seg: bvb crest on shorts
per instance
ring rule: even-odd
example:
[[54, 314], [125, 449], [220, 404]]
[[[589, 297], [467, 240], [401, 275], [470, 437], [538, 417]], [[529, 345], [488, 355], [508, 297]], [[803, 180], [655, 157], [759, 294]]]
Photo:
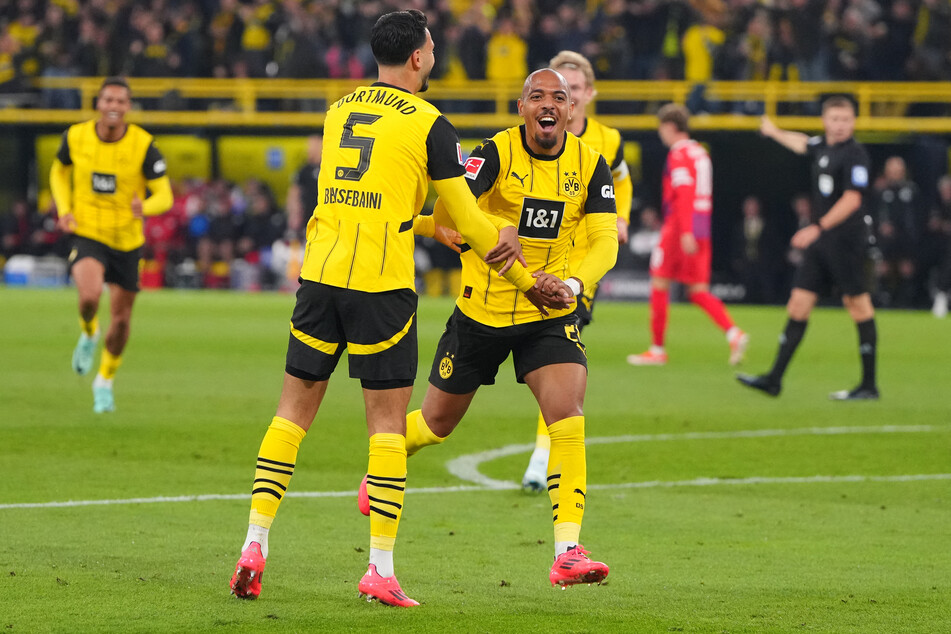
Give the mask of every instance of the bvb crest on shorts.
[[453, 370], [453, 365], [451, 357], [448, 353], [440, 362], [439, 367], [439, 374], [442, 379], [447, 379], [451, 377]]

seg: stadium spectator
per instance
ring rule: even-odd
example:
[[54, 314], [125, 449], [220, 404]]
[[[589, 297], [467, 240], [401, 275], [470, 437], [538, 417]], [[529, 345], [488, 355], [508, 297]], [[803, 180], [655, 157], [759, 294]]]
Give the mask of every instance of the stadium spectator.
[[99, 370], [93, 383], [94, 413], [114, 411], [113, 380], [129, 337], [132, 308], [139, 288], [139, 261], [144, 240], [142, 218], [164, 212], [172, 205], [172, 194], [164, 158], [153, 143], [152, 136], [136, 125], [126, 123], [125, 116], [131, 106], [131, 91], [123, 78], [108, 78], [102, 83], [97, 100], [98, 118], [71, 126], [64, 135], [51, 170], [50, 183], [63, 231], [73, 234], [69, 265], [78, 292], [81, 333], [73, 355], [72, 367], [79, 375], [86, 375], [91, 368], [99, 337], [98, 310], [104, 285], [108, 284], [110, 297], [110, 320]]
[[509, 15], [502, 13], [496, 21], [493, 33], [487, 42], [486, 61], [486, 78], [493, 81], [510, 82], [524, 78], [527, 73], [527, 45], [521, 34], [517, 31], [515, 20]]
[[660, 215], [655, 207], [649, 205], [642, 208], [639, 215], [639, 221], [635, 230], [631, 233], [628, 244], [629, 249], [635, 260], [635, 268], [639, 270], [648, 271], [650, 256], [660, 239], [662, 223]]
[[773, 238], [775, 231], [772, 222], [768, 222], [763, 212], [761, 200], [756, 196], [746, 196], [742, 203], [742, 218], [734, 234], [732, 242], [733, 254], [733, 270], [743, 284], [746, 290], [745, 300], [752, 303], [765, 303], [774, 301], [773, 290], [776, 286], [775, 265], [776, 242]]
[[322, 137], [318, 135], [311, 135], [307, 141], [307, 161], [295, 173], [287, 194], [286, 203], [288, 238], [299, 241], [303, 240], [306, 222], [312, 213], [317, 203], [317, 182], [320, 170], [320, 163], [322, 148]]
[[668, 103], [658, 113], [658, 133], [664, 145], [669, 148], [662, 182], [664, 223], [660, 242], [651, 255], [650, 327], [652, 338], [651, 346], [644, 353], [627, 355], [627, 363], [638, 366], [663, 366], [668, 359], [664, 346], [668, 319], [669, 294], [672, 281], [686, 285], [688, 299], [702, 309], [723, 332], [730, 350], [729, 363], [734, 366], [743, 359], [749, 336], [736, 326], [721, 300], [710, 292], [712, 245], [711, 233], [713, 181], [711, 160], [705, 149], [689, 135], [689, 113], [684, 106]]
[[917, 304], [920, 284], [918, 267], [919, 255], [922, 250], [927, 211], [923, 206], [918, 186], [908, 178], [905, 162], [900, 156], [888, 157], [872, 203], [872, 215], [877, 231], [877, 242], [882, 254], [879, 275], [886, 304], [901, 308], [910, 308]]
[[857, 388], [830, 393], [832, 400], [877, 400], [879, 396], [876, 379], [877, 332], [873, 307], [866, 278], [868, 240], [862, 200], [869, 185], [869, 157], [864, 148], [854, 140], [855, 112], [852, 102], [844, 97], [831, 97], [822, 102], [824, 136], [810, 137], [802, 133], [782, 130], [764, 116], [760, 133], [798, 154], [808, 154], [813, 162], [812, 188], [814, 205], [812, 223], [796, 232], [791, 241], [792, 246], [803, 250], [803, 260], [797, 271], [787, 308], [788, 319], [772, 369], [764, 375], [737, 374], [737, 379], [741, 384], [775, 397], [781, 392], [784, 373], [805, 332], [809, 317], [820, 295], [830, 293], [834, 286], [842, 295], [842, 303], [857, 326], [863, 378]]
[[948, 312], [948, 303], [951, 292], [951, 176], [945, 175], [938, 182], [938, 203], [931, 215], [928, 225], [929, 234], [933, 237], [935, 245], [934, 261], [936, 265], [934, 271], [934, 283], [935, 293], [932, 311], [936, 318], [944, 318]]

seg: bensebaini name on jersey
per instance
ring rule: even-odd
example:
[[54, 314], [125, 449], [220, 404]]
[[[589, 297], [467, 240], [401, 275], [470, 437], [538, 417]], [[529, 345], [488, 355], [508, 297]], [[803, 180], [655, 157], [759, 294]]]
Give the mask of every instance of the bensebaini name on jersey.
[[354, 207], [373, 209], [381, 209], [382, 193], [332, 187], [328, 187], [324, 193], [324, 197], [323, 204], [341, 204]]

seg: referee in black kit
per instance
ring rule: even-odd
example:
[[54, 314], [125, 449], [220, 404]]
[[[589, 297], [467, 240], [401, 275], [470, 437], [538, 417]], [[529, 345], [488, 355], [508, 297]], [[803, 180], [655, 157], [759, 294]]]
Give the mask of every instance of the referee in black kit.
[[763, 117], [760, 132], [796, 153], [809, 155], [812, 160], [813, 223], [797, 231], [791, 239], [791, 246], [804, 250], [804, 257], [795, 274], [792, 292], [787, 304], [788, 319], [772, 369], [760, 376], [737, 374], [737, 380], [744, 385], [772, 396], [779, 396], [785, 371], [805, 332], [809, 316], [820, 295], [830, 294], [835, 287], [841, 293], [843, 305], [857, 326], [862, 369], [861, 383], [853, 389], [834, 392], [829, 397], [834, 400], [877, 400], [879, 396], [876, 380], [876, 359], [877, 333], [873, 307], [867, 283], [866, 271], [868, 238], [863, 209], [863, 198], [869, 183], [869, 157], [863, 146], [854, 140], [855, 110], [852, 102], [843, 96], [826, 98], [822, 106], [823, 135], [814, 137], [798, 132], [782, 130], [767, 118]]

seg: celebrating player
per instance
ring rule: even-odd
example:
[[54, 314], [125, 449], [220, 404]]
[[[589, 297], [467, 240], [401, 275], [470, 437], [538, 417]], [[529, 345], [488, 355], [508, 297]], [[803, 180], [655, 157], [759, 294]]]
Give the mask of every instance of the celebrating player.
[[808, 154], [813, 162], [812, 188], [814, 201], [812, 222], [795, 233], [791, 240], [792, 247], [804, 249], [803, 258], [797, 269], [787, 307], [788, 319], [773, 366], [768, 373], [758, 376], [738, 374], [737, 378], [742, 384], [773, 396], [779, 395], [785, 370], [804, 335], [810, 314], [821, 294], [829, 294], [835, 286], [842, 294], [842, 302], [858, 329], [862, 376], [860, 384], [853, 389], [834, 392], [829, 396], [834, 400], [874, 400], [879, 398], [876, 377], [877, 328], [866, 275], [868, 238], [863, 211], [864, 194], [869, 184], [869, 157], [864, 147], [854, 140], [855, 112], [852, 102], [844, 97], [831, 97], [824, 101], [822, 109], [823, 136], [810, 137], [800, 132], [782, 130], [766, 117], [762, 120], [761, 133], [798, 154]]
[[[607, 565], [589, 559], [579, 543], [586, 490], [583, 402], [587, 378], [585, 349], [580, 339], [578, 317], [569, 307], [542, 313], [522, 298], [512, 284], [491, 274], [483, 262], [467, 251], [462, 257], [462, 290], [438, 345], [421, 409], [411, 412], [406, 418], [407, 454], [411, 455], [422, 447], [442, 442], [463, 418], [479, 386], [493, 384], [500, 364], [512, 353], [517, 381], [528, 384], [548, 425], [551, 444], [547, 481], [553, 509], [555, 560], [548, 578], [554, 585], [599, 582], [609, 573]], [[571, 273], [566, 283], [577, 298], [615, 264], [617, 253], [617, 224], [611, 172], [604, 158], [564, 129], [573, 112], [568, 83], [556, 70], [544, 69], [530, 74], [517, 104], [525, 125], [503, 130], [474, 151], [466, 163], [470, 189], [484, 212], [516, 223], [529, 269], [545, 268], [559, 277]], [[585, 217], [588, 253], [576, 269], [569, 271], [568, 256], [577, 224]], [[374, 493], [361, 486], [359, 501], [363, 513], [373, 508]], [[435, 209], [438, 222], [442, 199]]]
[[502, 268], [513, 292], [530, 306], [563, 306], [563, 299], [543, 296], [542, 286], [555, 292], [564, 284], [549, 274], [535, 280], [516, 262], [514, 226], [507, 228], [508, 242], [493, 249], [499, 233], [478, 208], [466, 185], [457, 132], [436, 108], [414, 94], [425, 90], [434, 61], [433, 44], [424, 13], [413, 10], [385, 14], [373, 26], [369, 42], [379, 67], [379, 82], [358, 88], [329, 107], [326, 119], [316, 207], [307, 227], [307, 249], [291, 324], [283, 388], [277, 409], [259, 450], [253, 486], [249, 530], [230, 585], [234, 595], [254, 599], [261, 593], [261, 579], [268, 553], [268, 532], [294, 472], [298, 448], [319, 409], [331, 375], [346, 347], [349, 356], [350, 376], [362, 380], [369, 437], [368, 475], [371, 498], [369, 568], [357, 587], [362, 595], [395, 606], [419, 605], [402, 592], [395, 576], [392, 553], [403, 504], [406, 478], [405, 420], [407, 407], [417, 371], [416, 296], [414, 289], [414, 218], [421, 210], [431, 178], [452, 221], [476, 252], [492, 261], [507, 260]]
[[94, 412], [99, 413], [115, 411], [113, 380], [129, 337], [132, 308], [139, 288], [139, 262], [144, 241], [142, 216], [162, 214], [172, 206], [173, 198], [164, 158], [154, 144], [152, 136], [140, 127], [126, 122], [125, 117], [131, 106], [131, 89], [123, 78], [114, 77], [103, 80], [97, 99], [98, 119], [73, 125], [65, 132], [51, 170], [50, 185], [59, 216], [59, 228], [72, 235], [72, 246], [68, 261], [71, 275], [78, 292], [81, 334], [73, 353], [72, 368], [82, 376], [91, 369], [99, 337], [98, 308], [104, 285], [108, 284], [110, 296], [110, 320], [98, 372], [93, 382]]
[[[575, 135], [610, 161], [617, 212], [617, 239], [620, 244], [626, 243], [628, 238], [628, 228], [633, 189], [629, 170], [624, 158], [623, 141], [619, 131], [604, 125], [587, 115], [586, 108], [595, 96], [594, 73], [590, 63], [584, 56], [572, 51], [562, 51], [549, 61], [549, 67], [556, 70], [563, 75], [568, 83], [574, 105], [574, 115], [567, 124], [567, 131]], [[539, 412], [536, 436], [536, 445], [522, 480], [522, 489], [539, 493], [547, 489], [547, 470], [550, 448], [550, 440], [544, 418]], [[585, 219], [582, 217], [575, 231], [574, 242], [569, 254], [569, 272], [577, 269], [588, 251]], [[579, 319], [579, 331], [591, 323], [595, 296], [598, 287], [596, 283], [585, 288], [576, 305], [575, 311]]]
[[627, 362], [633, 365], [665, 365], [668, 358], [664, 346], [667, 325], [670, 284], [675, 280], [685, 284], [689, 300], [703, 309], [724, 332], [730, 349], [729, 362], [734, 366], [743, 359], [749, 336], [736, 326], [722, 302], [709, 291], [712, 245], [711, 234], [712, 200], [712, 165], [706, 150], [689, 136], [689, 113], [685, 107], [675, 104], [666, 104], [658, 113], [660, 139], [669, 149], [663, 176], [662, 193], [664, 220], [660, 241], [653, 251], [650, 264], [651, 284], [650, 300], [652, 344], [646, 352], [627, 356]]

